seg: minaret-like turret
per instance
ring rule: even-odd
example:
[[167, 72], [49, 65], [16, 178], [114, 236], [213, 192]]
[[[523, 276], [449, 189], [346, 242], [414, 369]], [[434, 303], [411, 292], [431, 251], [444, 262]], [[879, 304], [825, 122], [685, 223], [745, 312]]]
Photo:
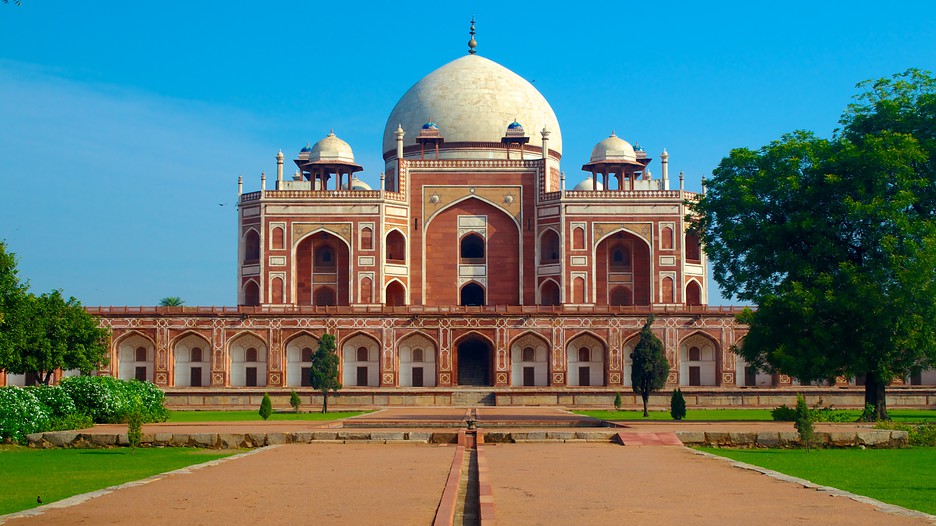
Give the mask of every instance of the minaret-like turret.
[[660, 156], [661, 163], [662, 177], [664, 188], [664, 190], [669, 190], [668, 167], [668, 159], [669, 155], [665, 148], [664, 148]]
[[276, 156], [277, 166], [277, 175], [276, 190], [280, 190], [283, 184], [284, 157], [282, 150], [280, 150]]

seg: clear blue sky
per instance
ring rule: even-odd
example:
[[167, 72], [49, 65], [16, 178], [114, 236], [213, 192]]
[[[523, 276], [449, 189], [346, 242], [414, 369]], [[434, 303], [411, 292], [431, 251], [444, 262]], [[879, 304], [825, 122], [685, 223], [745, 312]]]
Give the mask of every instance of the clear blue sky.
[[[290, 161], [302, 146], [325, 136], [331, 128], [351, 145], [368, 181], [375, 183], [381, 168], [381, 134], [388, 115], [400, 96], [426, 73], [466, 53], [470, 15], [477, 16], [479, 53], [531, 80], [550, 102], [562, 127], [565, 172], [574, 185], [593, 145], [612, 131], [644, 147], [655, 159], [664, 147], [670, 152], [671, 180], [683, 169], [692, 191], [733, 147], [759, 147], [796, 128], [830, 136], [858, 81], [887, 76], [913, 66], [936, 71], [936, 2], [802, 2], [764, 3], [544, 2], [471, 2], [418, 4], [393, 2], [196, 2], [23, 0], [23, 6], [0, 5], [0, 236], [20, 257], [20, 271], [37, 293], [57, 288], [89, 305], [153, 305], [165, 296], [181, 296], [188, 305], [233, 305], [236, 301], [236, 178], [243, 174], [247, 191], [259, 188], [259, 172], [275, 173], [274, 155], [281, 148]], [[712, 292], [710, 304], [729, 303]]]

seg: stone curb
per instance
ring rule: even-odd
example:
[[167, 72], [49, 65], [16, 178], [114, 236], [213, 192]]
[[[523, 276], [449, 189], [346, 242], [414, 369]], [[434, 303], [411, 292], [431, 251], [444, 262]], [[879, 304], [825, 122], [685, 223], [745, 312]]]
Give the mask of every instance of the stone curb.
[[824, 492], [832, 496], [845, 497], [855, 501], [870, 505], [883, 512], [904, 517], [924, 519], [936, 525], [936, 516], [926, 513], [879, 501], [875, 499], [829, 486], [820, 485], [805, 479], [798, 478], [758, 466], [753, 465], [705, 452], [696, 450], [688, 449], [694, 454], [728, 463], [734, 467], [759, 473], [781, 481], [800, 485], [806, 488]]
[[[12, 513], [0, 516], [0, 524], [13, 519], [38, 516], [49, 510], [72, 507], [90, 500], [122, 489], [144, 485], [172, 475], [184, 475], [203, 468], [217, 465], [223, 462], [238, 459], [261, 452], [266, 448], [258, 448], [246, 452], [189, 466], [158, 474], [142, 479], [108, 487], [103, 489], [76, 495], [27, 510]], [[271, 449], [278, 446], [267, 446]]]

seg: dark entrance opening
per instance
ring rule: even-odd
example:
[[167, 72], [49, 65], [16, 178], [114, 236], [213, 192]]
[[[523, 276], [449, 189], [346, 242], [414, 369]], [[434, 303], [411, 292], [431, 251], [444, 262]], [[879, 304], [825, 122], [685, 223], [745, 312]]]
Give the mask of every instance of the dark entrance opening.
[[461, 289], [461, 306], [481, 306], [485, 304], [484, 297], [484, 290], [478, 283], [468, 283]]
[[457, 346], [458, 385], [477, 386], [491, 386], [490, 376], [491, 368], [491, 350], [486, 342], [478, 338], [469, 338]]

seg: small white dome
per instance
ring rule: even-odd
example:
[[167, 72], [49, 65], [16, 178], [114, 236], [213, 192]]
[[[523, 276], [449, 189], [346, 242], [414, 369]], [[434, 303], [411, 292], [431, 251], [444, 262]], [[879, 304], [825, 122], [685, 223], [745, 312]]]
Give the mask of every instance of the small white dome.
[[599, 181], [595, 181], [595, 184], [593, 188], [593, 180], [591, 175], [584, 180], [576, 185], [573, 189], [575, 191], [582, 191], [603, 190], [603, 184]]
[[601, 162], [627, 162], [636, 163], [636, 153], [633, 147], [626, 141], [618, 137], [612, 132], [610, 136], [597, 144], [593, 149], [590, 159], [590, 163]]
[[327, 136], [313, 145], [309, 153], [309, 162], [321, 162], [354, 163], [354, 159], [353, 152], [349, 144], [336, 136], [332, 130]]
[[[354, 176], [351, 181], [351, 190], [373, 190], [368, 184], [361, 180]], [[347, 184], [342, 188], [347, 190]]]

